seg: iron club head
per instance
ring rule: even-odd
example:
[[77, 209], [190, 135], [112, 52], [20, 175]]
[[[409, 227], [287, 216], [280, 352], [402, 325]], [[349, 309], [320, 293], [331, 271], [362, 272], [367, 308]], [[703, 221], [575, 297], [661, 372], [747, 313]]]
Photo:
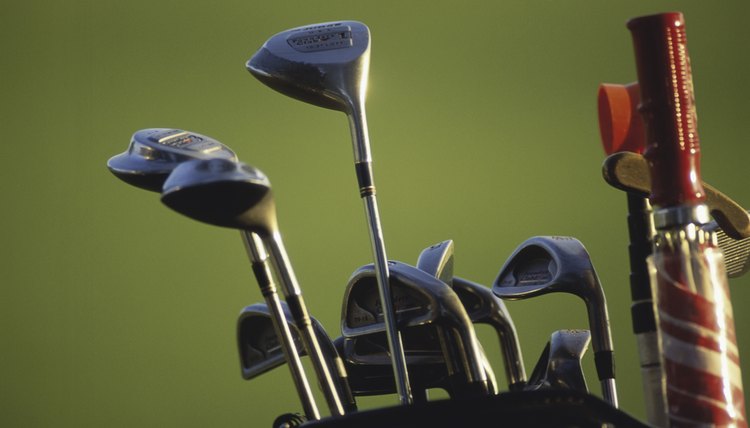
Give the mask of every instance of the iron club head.
[[569, 237], [540, 236], [531, 238], [520, 245], [509, 258], [501, 269], [492, 289], [493, 294], [505, 299], [523, 299], [555, 292], [571, 293], [585, 301], [592, 335], [596, 366], [605, 399], [616, 407], [617, 399], [615, 384], [614, 355], [605, 296], [589, 255], [582, 243], [575, 238]]
[[[432, 324], [437, 327], [438, 335], [445, 334], [440, 343], [446, 361], [456, 367], [455, 372], [466, 378], [464, 382], [468, 387], [467, 392], [485, 394], [489, 392], [486, 372], [482, 359], [482, 354], [471, 321], [457, 296], [448, 285], [414, 267], [395, 261], [390, 261], [389, 266], [397, 319], [399, 324], [406, 331]], [[345, 338], [355, 338], [385, 332], [385, 327], [376, 282], [376, 273], [373, 265], [366, 265], [357, 270], [350, 279], [345, 292], [342, 310], [342, 333]], [[405, 333], [405, 347], [409, 347]]]
[[452, 240], [447, 240], [426, 248], [421, 252], [417, 262], [417, 268], [439, 279], [443, 282], [450, 285], [458, 296], [472, 322], [490, 324], [495, 330], [499, 338], [505, 366], [505, 373], [511, 390], [519, 389], [525, 384], [526, 378], [519, 342], [515, 327], [504, 303], [486, 287], [458, 277], [453, 277], [454, 261], [454, 245]]
[[589, 330], [558, 330], [553, 333], [537, 363], [529, 380], [526, 390], [534, 390], [550, 388], [563, 388], [577, 390], [588, 393], [588, 389], [582, 367], [581, 361], [589, 345], [591, 337]]
[[[237, 321], [237, 340], [243, 379], [249, 380], [286, 363], [286, 358], [283, 352], [281, 343], [276, 333], [273, 315], [266, 304], [258, 303], [245, 307], [241, 312]], [[311, 317], [312, 325], [321, 347], [325, 359], [328, 365], [336, 369], [335, 378], [337, 388], [340, 395], [345, 398], [344, 402], [347, 411], [356, 411], [357, 407], [349, 387], [347, 372], [336, 348], [323, 327], [315, 318]], [[285, 318], [292, 331], [295, 344], [300, 356], [306, 355], [296, 323], [286, 303], [281, 302]]]
[[435, 277], [449, 285], [452, 285], [454, 270], [454, 244], [452, 240], [446, 240], [424, 249], [420, 254], [418, 258], [416, 267], [421, 270]]

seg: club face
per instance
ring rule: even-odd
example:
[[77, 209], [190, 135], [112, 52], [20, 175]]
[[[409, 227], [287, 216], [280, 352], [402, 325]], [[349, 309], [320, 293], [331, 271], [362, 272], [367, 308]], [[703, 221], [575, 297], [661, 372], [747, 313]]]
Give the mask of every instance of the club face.
[[569, 292], [578, 295], [587, 302], [594, 289], [599, 288], [598, 280], [585, 247], [574, 237], [540, 236], [528, 239], [517, 248], [502, 268], [492, 288], [492, 292], [499, 297], [507, 299], [521, 299], [553, 292]]
[[[281, 365], [285, 364], [286, 360], [275, 330], [268, 307], [264, 304], [254, 304], [243, 309], [237, 321], [237, 340], [243, 379], [249, 380]], [[301, 355], [305, 355], [304, 347], [295, 328], [291, 328], [294, 344]], [[294, 325], [290, 316], [284, 307], [286, 317], [290, 325]]]
[[523, 299], [553, 292], [563, 292], [575, 295], [583, 300], [586, 306], [594, 350], [602, 361], [609, 361], [601, 364], [600, 376], [614, 376], [613, 348], [606, 299], [587, 251], [581, 242], [571, 237], [540, 236], [531, 238], [520, 245], [505, 263], [493, 285], [492, 292], [499, 297], [506, 299]]
[[[483, 357], [470, 320], [458, 297], [449, 286], [436, 278], [414, 267], [392, 260], [389, 264], [389, 278], [393, 295], [396, 318], [403, 336], [406, 361], [408, 365], [411, 344], [405, 332], [424, 327], [432, 327], [436, 332], [438, 340], [432, 340], [428, 352], [433, 355], [438, 354], [432, 350], [437, 343], [450, 373], [455, 375], [451, 388], [458, 394], [486, 393], [488, 385], [485, 369], [481, 363]], [[342, 334], [348, 339], [357, 339], [378, 334], [384, 339], [385, 325], [380, 308], [374, 266], [368, 265], [356, 271], [346, 288], [342, 313]], [[417, 335], [417, 341], [424, 340], [425, 335]], [[379, 349], [388, 349], [380, 345]]]
[[[237, 323], [237, 340], [243, 378], [250, 379], [286, 363], [286, 360], [273, 324], [273, 320], [267, 305], [263, 303], [257, 303], [244, 308], [239, 315]], [[332, 361], [338, 357], [336, 349], [322, 326], [316, 319], [311, 317], [311, 322], [325, 357], [328, 361]], [[305, 349], [299, 335], [298, 328], [286, 302], [281, 302], [281, 307], [292, 334], [293, 339], [300, 356], [306, 355]]]
[[447, 240], [431, 246], [423, 250], [419, 256], [416, 267], [421, 270], [439, 279], [449, 285], [452, 285], [454, 270], [454, 244], [452, 240]]
[[[343, 348], [345, 360], [355, 367], [354, 371], [358, 373], [360, 367], [388, 367], [386, 371], [361, 375], [371, 380], [361, 383], [360, 390], [379, 391], [380, 379], [383, 375], [391, 380], [388, 388], [393, 389], [392, 381], [393, 373], [390, 369], [391, 361], [385, 334], [383, 320], [375, 278], [365, 274], [347, 288], [345, 308], [342, 325], [346, 326], [344, 336], [357, 336], [345, 339]], [[407, 363], [410, 368], [410, 379], [413, 383], [415, 375], [422, 379], [435, 379], [434, 372], [445, 374], [445, 362], [440, 345], [440, 340], [436, 327], [427, 323], [432, 321], [432, 309], [436, 305], [430, 301], [430, 297], [420, 293], [418, 289], [400, 286], [392, 287], [396, 314], [401, 324], [405, 324], [410, 327], [401, 329]], [[391, 268], [391, 282], [398, 281], [399, 273], [404, 269], [398, 269], [395, 277]], [[390, 263], [392, 268], [397, 263]], [[413, 366], [416, 373], [411, 370]]]
[[[409, 327], [426, 324], [439, 319], [445, 314], [438, 313], [441, 306], [449, 305], [451, 310], [464, 311], [455, 293], [444, 283], [414, 267], [395, 261], [388, 261], [394, 309], [399, 325]], [[357, 270], [349, 281], [345, 292], [342, 310], [342, 332], [345, 337], [353, 337], [386, 331], [379, 298], [374, 267], [369, 264]]]
[[164, 183], [161, 201], [176, 211], [191, 218], [206, 223], [224, 227], [249, 230], [265, 234], [275, 225], [275, 213], [270, 183], [262, 172], [248, 165], [225, 159], [209, 159], [184, 162], [177, 167]]
[[180, 164], [191, 159], [200, 159], [219, 158], [237, 161], [235, 153], [229, 148], [215, 139], [196, 133], [177, 129], [161, 128], [151, 128], [137, 131], [132, 137], [127, 151], [109, 159], [107, 166], [114, 175], [131, 185], [151, 191], [159, 192], [168, 175]]
[[354, 103], [364, 99], [369, 68], [370, 42], [370, 33], [367, 25], [354, 21], [337, 21], [310, 25], [287, 30], [272, 36], [246, 64], [247, 69], [257, 78], [273, 89], [296, 99], [321, 107], [348, 112]]

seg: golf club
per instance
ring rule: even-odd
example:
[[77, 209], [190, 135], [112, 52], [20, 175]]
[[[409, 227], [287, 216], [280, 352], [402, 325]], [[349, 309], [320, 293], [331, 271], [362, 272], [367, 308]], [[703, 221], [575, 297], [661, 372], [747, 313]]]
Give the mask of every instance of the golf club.
[[[414, 267], [395, 261], [389, 261], [396, 313], [404, 331], [416, 326], [435, 325], [440, 338], [440, 342], [451, 377], [462, 377], [455, 384], [454, 390], [458, 391], [460, 384], [468, 395], [489, 395], [488, 381], [483, 361], [482, 352], [470, 320], [458, 297], [448, 285], [428, 274]], [[342, 333], [345, 338], [353, 338], [384, 332], [385, 328], [383, 320], [381, 306], [377, 298], [376, 272], [373, 265], [366, 265], [355, 271], [347, 284], [342, 307]]]
[[420, 254], [416, 267], [450, 285], [458, 296], [467, 312], [472, 322], [488, 324], [494, 328], [500, 341], [506, 376], [510, 390], [518, 390], [524, 387], [526, 379], [520, 344], [514, 324], [503, 301], [493, 294], [490, 289], [462, 278], [453, 276], [454, 258], [454, 246], [452, 240], [447, 240], [424, 249]]
[[214, 139], [194, 132], [170, 128], [151, 128], [139, 130], [133, 134], [128, 149], [124, 152], [109, 159], [107, 165], [110, 171], [121, 180], [136, 187], [155, 192], [160, 192], [163, 184], [169, 174], [180, 164], [186, 160], [220, 158], [237, 160], [235, 153], [228, 147]]
[[454, 269], [454, 256], [455, 248], [453, 240], [446, 240], [424, 249], [420, 254], [417, 261], [416, 267], [421, 270], [431, 275], [449, 285], [453, 287]]
[[587, 330], [559, 330], [553, 333], [534, 369], [525, 390], [535, 390], [553, 388], [559, 388], [572, 389], [588, 393], [588, 389], [583, 371], [581, 362], [591, 340], [591, 333]]
[[[219, 158], [237, 161], [236, 156], [232, 150], [215, 139], [189, 131], [165, 128], [153, 128], [137, 131], [133, 136], [127, 151], [110, 159], [107, 166], [113, 174], [127, 183], [149, 191], [160, 192], [168, 176], [180, 164], [190, 160]], [[258, 236], [253, 233], [242, 233], [243, 242], [250, 258], [255, 276], [267, 305], [271, 310], [277, 335], [281, 341], [283, 352], [289, 364], [290, 372], [305, 413], [309, 419], [319, 419], [320, 415], [306, 376], [288, 325], [282, 311], [279, 298], [267, 262], [268, 257]]]
[[275, 269], [294, 320], [316, 373], [332, 415], [344, 415], [344, 407], [337, 391], [331, 368], [327, 365], [308, 313], [300, 288], [283, 244], [276, 216], [275, 204], [269, 180], [261, 171], [246, 164], [224, 159], [186, 161], [175, 168], [164, 184], [161, 200], [165, 205], [186, 216], [205, 223], [240, 230], [248, 234], [257, 234], [269, 252], [271, 263]]
[[[245, 307], [241, 312], [237, 321], [237, 339], [243, 379], [249, 380], [283, 364], [286, 362], [269, 308], [266, 304], [258, 303]], [[314, 317], [310, 317], [313, 328], [321, 345], [321, 349], [328, 366], [336, 369], [335, 381], [339, 395], [344, 399], [345, 408], [347, 412], [357, 411], [357, 407], [349, 388], [347, 373], [343, 362], [333, 343], [323, 327]], [[292, 328], [293, 337], [301, 356], [305, 355], [304, 347], [300, 340], [296, 324], [286, 303], [282, 302], [282, 306], [287, 322]]]
[[382, 306], [389, 349], [391, 354], [397, 393], [402, 404], [411, 404], [411, 395], [403, 347], [396, 324], [390, 287], [386, 253], [378, 210], [365, 108], [365, 101], [369, 72], [370, 48], [370, 30], [364, 23], [353, 21], [340, 21], [316, 24], [290, 29], [272, 36], [246, 64], [247, 69], [264, 84], [284, 94], [314, 105], [344, 112], [349, 120], [354, 156], [355, 169], [361, 198], [363, 199]]
[[605, 296], [587, 251], [581, 242], [571, 237], [560, 237], [541, 236], [528, 239], [517, 248], [502, 267], [492, 289], [494, 294], [504, 299], [524, 299], [555, 292], [572, 293], [585, 301], [595, 355], [595, 363], [604, 398], [614, 407], [618, 406], [615, 378], [614, 355]]

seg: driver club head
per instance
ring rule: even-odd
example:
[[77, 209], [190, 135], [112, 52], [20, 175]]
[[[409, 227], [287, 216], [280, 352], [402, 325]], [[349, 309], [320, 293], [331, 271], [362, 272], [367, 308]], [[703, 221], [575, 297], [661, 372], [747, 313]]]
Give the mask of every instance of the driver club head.
[[168, 175], [180, 164], [193, 159], [202, 159], [219, 158], [237, 161], [237, 157], [231, 149], [215, 139], [196, 133], [179, 129], [165, 128], [151, 128], [140, 130], [133, 134], [128, 149], [124, 152], [109, 159], [107, 165], [110, 171], [120, 179], [131, 185], [151, 191], [159, 192]]
[[377, 205], [374, 179], [371, 165], [372, 160], [365, 109], [365, 100], [369, 72], [370, 50], [370, 31], [364, 23], [353, 21], [339, 21], [304, 26], [285, 31], [272, 36], [246, 64], [247, 69], [264, 84], [282, 93], [307, 103], [343, 112], [348, 116], [351, 133], [355, 168], [361, 198], [363, 199], [371, 244], [373, 249], [373, 261], [378, 271], [378, 287], [382, 302], [387, 302], [383, 311], [397, 392], [401, 404], [412, 403], [403, 347], [395, 322], [395, 316], [391, 307], [392, 299], [388, 282], [387, 258]]
[[246, 164], [226, 159], [209, 159], [184, 162], [176, 168], [164, 183], [161, 200], [165, 205], [182, 214], [202, 222], [223, 227], [252, 231], [266, 237], [277, 229], [275, 207], [269, 179], [259, 170]]
[[318, 106], [348, 113], [358, 104], [364, 102], [369, 70], [370, 46], [370, 31], [364, 23], [353, 21], [339, 21], [309, 25], [283, 31], [269, 38], [265, 43], [246, 63], [246, 68], [263, 83], [275, 90], [296, 99]]
[[492, 292], [499, 297], [512, 300], [529, 298], [556, 292], [570, 293], [584, 300], [587, 309], [589, 325], [591, 330], [597, 373], [602, 384], [603, 395], [613, 406], [617, 407], [617, 397], [615, 381], [614, 355], [605, 296], [589, 255], [582, 243], [575, 238], [554, 236], [537, 236], [529, 239], [522, 243], [506, 261], [492, 287]]
[[346, 414], [346, 406], [336, 386], [332, 367], [326, 359], [320, 343], [311, 325], [302, 293], [285, 249], [278, 226], [275, 206], [269, 180], [261, 171], [246, 164], [223, 159], [189, 161], [178, 166], [168, 178], [162, 190], [162, 202], [174, 210], [195, 220], [218, 226], [237, 229], [257, 234], [269, 252], [271, 265], [274, 267], [288, 304], [298, 309], [293, 314], [307, 351], [310, 357], [332, 414], [341, 415]]

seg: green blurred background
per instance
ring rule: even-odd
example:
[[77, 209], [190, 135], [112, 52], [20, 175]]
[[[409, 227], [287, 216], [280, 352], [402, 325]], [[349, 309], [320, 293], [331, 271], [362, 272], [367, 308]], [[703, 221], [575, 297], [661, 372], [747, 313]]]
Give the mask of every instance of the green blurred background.
[[[264, 170], [274, 183], [285, 242], [311, 310], [333, 336], [339, 336], [340, 299], [350, 272], [371, 260], [367, 232], [355, 181], [347, 122], [344, 115], [286, 98], [263, 86], [245, 71], [244, 63], [271, 34], [296, 26], [339, 19], [357, 19], [369, 25], [373, 39], [368, 114], [388, 257], [413, 264], [422, 248], [445, 239], [456, 240], [456, 274], [489, 285], [512, 250], [529, 236], [551, 234], [576, 236], [586, 244], [605, 287], [614, 334], [622, 408], [643, 418], [635, 340], [630, 327], [625, 195], [603, 183], [595, 103], [598, 83], [635, 80], [631, 40], [624, 24], [629, 17], [676, 9], [686, 14], [703, 145], [703, 177], [745, 206], [750, 206], [746, 175], [750, 146], [746, 137], [750, 31], [747, 1], [700, 2], [468, 1], [289, 2], [229, 1], [3, 1], [0, 19], [0, 128], [2, 132], [2, 285], [0, 289], [0, 426], [268, 426], [278, 413], [300, 410], [286, 368], [247, 383], [241, 379], [235, 342], [235, 319], [241, 307], [262, 300], [236, 232], [199, 224], [169, 211], [154, 195], [123, 184], [108, 172], [105, 160], [125, 149], [133, 132], [148, 127], [179, 127], [210, 135], [233, 147], [242, 159]], [[584, 305], [563, 295], [508, 304], [520, 334], [529, 373], [551, 331], [561, 328], [587, 328]], [[740, 348], [744, 358], [745, 386], [750, 380], [750, 278], [731, 281]], [[503, 371], [495, 339], [487, 329], [478, 330], [503, 385]], [[395, 396], [361, 399], [363, 409], [396, 403]], [[599, 394], [590, 353], [587, 362], [589, 387]]]

